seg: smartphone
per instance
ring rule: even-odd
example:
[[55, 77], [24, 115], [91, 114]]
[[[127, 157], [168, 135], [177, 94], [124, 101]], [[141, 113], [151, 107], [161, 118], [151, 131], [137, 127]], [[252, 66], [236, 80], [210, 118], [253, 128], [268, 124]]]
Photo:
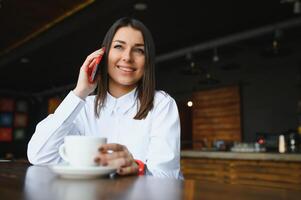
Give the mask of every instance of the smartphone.
[[95, 79], [98, 69], [100, 65], [100, 63], [105, 52], [105, 48], [103, 48], [104, 53], [97, 57], [96, 60], [96, 64], [92, 67], [88, 69], [88, 81], [91, 83], [93, 83]]

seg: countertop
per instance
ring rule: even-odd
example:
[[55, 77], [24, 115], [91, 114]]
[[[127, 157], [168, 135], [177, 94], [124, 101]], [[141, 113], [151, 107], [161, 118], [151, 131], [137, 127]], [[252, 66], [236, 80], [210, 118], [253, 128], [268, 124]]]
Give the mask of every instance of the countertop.
[[207, 151], [187, 150], [182, 150], [181, 153], [181, 157], [184, 158], [201, 158], [222, 159], [227, 159], [248, 160], [261, 160], [280, 161], [284, 161], [301, 162], [301, 153], [282, 153], [284, 154], [278, 153], [266, 153], [268, 152], [262, 153], [256, 153], [236, 152], [232, 152], [212, 151]]
[[270, 200], [299, 200], [301, 195], [301, 190], [291, 190], [283, 188], [271, 188], [257, 187], [239, 184], [233, 184], [217, 183], [210, 181], [203, 181], [187, 179], [183, 180], [145, 176], [128, 176], [122, 177], [118, 176], [108, 177], [104, 177], [93, 179], [64, 179], [59, 177], [55, 174], [46, 166], [30, 166], [27, 164], [21, 164], [13, 161], [0, 163], [0, 199], [5, 199], [50, 200], [96, 200], [100, 199], [113, 200], [131, 200], [135, 199], [158, 200], [188, 200], [211, 199], [233, 200], [234, 199], [255, 200], [259, 199]]

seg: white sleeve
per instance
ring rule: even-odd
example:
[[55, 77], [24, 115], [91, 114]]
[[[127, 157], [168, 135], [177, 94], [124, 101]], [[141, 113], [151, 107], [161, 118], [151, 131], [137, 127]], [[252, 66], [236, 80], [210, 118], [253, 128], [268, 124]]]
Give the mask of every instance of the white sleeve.
[[56, 164], [62, 161], [58, 153], [58, 148], [63, 142], [66, 135], [74, 134], [74, 135], [82, 133], [83, 125], [79, 124], [81, 120], [77, 120], [78, 115], [80, 111], [83, 107], [85, 103], [83, 100], [78, 97], [71, 91], [61, 103], [53, 114], [51, 114], [37, 125], [35, 132], [29, 142], [27, 152], [28, 159], [31, 164], [39, 165]]
[[174, 178], [181, 179], [182, 177], [180, 170], [180, 124], [178, 111], [176, 103], [169, 95], [165, 94], [166, 96], [154, 107], [152, 115], [152, 122], [150, 143], [148, 151], [146, 163], [147, 169], [153, 176], [162, 177], [170, 177]]

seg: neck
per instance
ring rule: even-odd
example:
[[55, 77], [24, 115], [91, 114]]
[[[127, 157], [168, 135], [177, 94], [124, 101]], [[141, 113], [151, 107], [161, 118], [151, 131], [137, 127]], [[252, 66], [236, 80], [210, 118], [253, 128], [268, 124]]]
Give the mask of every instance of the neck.
[[133, 90], [136, 86], [136, 85], [125, 86], [121, 85], [117, 85], [111, 81], [109, 83], [109, 92], [113, 97], [118, 98], [128, 93]]

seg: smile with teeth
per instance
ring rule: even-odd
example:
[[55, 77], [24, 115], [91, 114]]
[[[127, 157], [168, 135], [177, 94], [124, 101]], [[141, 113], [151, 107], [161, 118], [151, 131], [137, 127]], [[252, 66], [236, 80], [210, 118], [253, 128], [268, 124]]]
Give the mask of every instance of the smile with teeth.
[[137, 70], [131, 67], [118, 66], [116, 67], [122, 71], [127, 72], [133, 72]]

